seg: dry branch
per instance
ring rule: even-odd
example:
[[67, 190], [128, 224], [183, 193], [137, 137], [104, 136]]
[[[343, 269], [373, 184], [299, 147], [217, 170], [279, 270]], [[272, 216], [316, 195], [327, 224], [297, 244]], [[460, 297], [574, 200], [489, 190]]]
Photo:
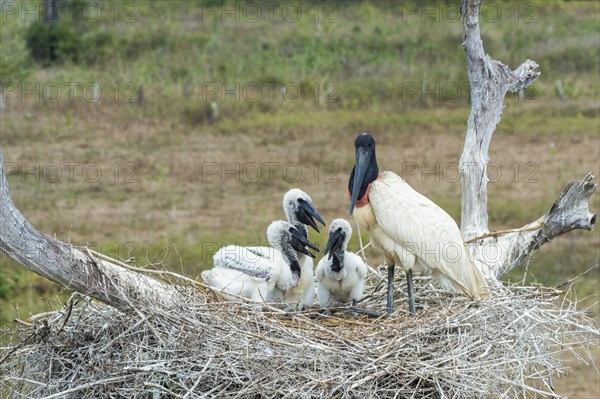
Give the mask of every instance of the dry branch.
[[497, 278], [516, 267], [534, 251], [557, 236], [575, 229], [593, 230], [596, 216], [589, 212], [588, 204], [589, 198], [596, 188], [591, 173], [582, 181], [570, 183], [559, 196], [549, 211], [539, 219], [509, 234], [490, 233], [488, 229], [487, 194], [487, 165], [490, 160], [488, 151], [492, 136], [499, 121], [504, 107], [504, 99], [507, 92], [521, 90], [530, 85], [540, 74], [535, 70], [538, 66], [534, 61], [526, 60], [514, 71], [502, 63], [493, 59], [485, 53], [479, 27], [479, 16], [482, 0], [464, 0], [461, 6], [461, 11], [463, 18], [464, 40], [463, 44], [467, 62], [467, 69], [470, 83], [471, 107], [464, 148], [460, 160], [462, 193], [461, 212], [461, 232], [473, 250], [473, 257], [492, 285], [498, 285]]
[[531, 255], [531, 253], [561, 234], [577, 229], [582, 229], [590, 231], [595, 227], [596, 215], [589, 212], [589, 198], [596, 189], [596, 185], [592, 181], [594, 175], [588, 174], [583, 180], [569, 183], [554, 202], [549, 211], [531, 224], [543, 226], [533, 231], [527, 231], [524, 226], [523, 230], [500, 237], [497, 241], [497, 245], [501, 248], [506, 249], [502, 254], [505, 258], [501, 260], [496, 276], [500, 277], [520, 264]]
[[487, 202], [487, 165], [490, 159], [488, 153], [490, 142], [503, 110], [503, 104], [506, 93], [524, 88], [531, 84], [540, 73], [535, 71], [537, 64], [530, 60], [525, 61], [520, 67], [513, 71], [499, 61], [494, 60], [485, 53], [481, 39], [478, 19], [482, 0], [464, 0], [461, 7], [463, 18], [464, 39], [463, 44], [467, 62], [467, 69], [470, 85], [471, 110], [468, 122], [464, 149], [459, 163], [461, 174], [462, 194], [461, 227], [464, 236], [467, 240], [487, 233], [488, 225]]

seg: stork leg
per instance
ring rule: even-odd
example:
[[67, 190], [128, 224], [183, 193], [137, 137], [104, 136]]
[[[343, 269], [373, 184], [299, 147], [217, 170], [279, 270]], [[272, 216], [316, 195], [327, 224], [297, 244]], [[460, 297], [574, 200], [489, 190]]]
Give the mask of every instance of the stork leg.
[[392, 313], [394, 308], [394, 270], [395, 266], [394, 264], [390, 264], [389, 266], [388, 264], [388, 278], [387, 305], [387, 311], [389, 317]]
[[359, 314], [356, 310], [356, 305], [357, 301], [354, 299], [353, 298], [351, 307], [352, 311], [348, 314], [352, 317], [358, 317], [359, 315]]
[[410, 269], [406, 272], [407, 284], [408, 296], [409, 310], [412, 315], [416, 314], [415, 302], [414, 297], [414, 289], [412, 275], [412, 269]]

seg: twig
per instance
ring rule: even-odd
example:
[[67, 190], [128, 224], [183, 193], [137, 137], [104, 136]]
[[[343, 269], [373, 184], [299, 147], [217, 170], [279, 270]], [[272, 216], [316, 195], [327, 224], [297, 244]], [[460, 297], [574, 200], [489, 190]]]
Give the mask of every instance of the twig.
[[35, 330], [27, 337], [21, 342], [18, 344], [11, 350], [3, 356], [0, 360], [0, 365], [6, 361], [13, 353], [28, 343], [30, 339], [34, 337], [36, 334]]
[[577, 280], [581, 277], [596, 269], [600, 266], [600, 264], [596, 264], [588, 269], [582, 273], [562, 283], [558, 284], [555, 288], [559, 289], [566, 285], [571, 285]]
[[517, 229], [499, 230], [501, 231], [490, 232], [470, 239], [465, 241], [465, 243], [471, 243], [492, 237], [497, 238], [497, 237], [509, 234], [529, 231], [533, 231], [541, 229], [546, 223], [542, 221], [536, 225], [532, 226], [525, 226]]
[[[108, 396], [137, 397], [147, 395], [149, 390], [168, 396], [189, 399], [203, 397], [296, 397], [300, 391], [306, 397], [430, 398], [435, 397], [515, 397], [524, 392], [543, 392], [551, 396], [548, 379], [566, 369], [560, 362], [563, 352], [581, 351], [575, 354], [581, 361], [593, 364], [588, 352], [596, 343], [600, 333], [585, 309], [578, 310], [568, 295], [558, 302], [559, 289], [536, 286], [509, 285], [494, 289], [490, 298], [480, 302], [433, 287], [430, 277], [416, 277], [416, 300], [421, 308], [416, 318], [403, 311], [403, 282], [398, 282], [395, 297], [398, 308], [392, 317], [386, 317], [386, 297], [373, 290], [381, 281], [369, 275], [365, 289], [367, 293], [356, 307], [342, 306], [327, 310], [335, 313], [318, 317], [320, 309], [314, 307], [302, 312], [287, 312], [266, 308], [259, 312], [253, 303], [214, 300], [212, 293], [180, 287], [186, 296], [176, 311], [161, 306], [137, 308], [135, 303], [128, 304], [129, 312], [123, 312], [84, 297], [80, 304], [70, 300], [63, 309], [38, 317], [26, 335], [22, 325], [15, 326], [17, 333], [26, 336], [45, 324], [45, 329], [64, 326], [62, 334], [43, 340], [25, 339], [20, 348], [0, 348], [0, 355], [9, 356], [2, 364], [0, 390], [27, 398], [75, 396], [98, 397]], [[65, 324], [64, 320], [72, 302], [71, 315]]]
[[112, 377], [92, 382], [85, 384], [60, 392], [41, 398], [42, 399], [52, 399], [57, 398], [64, 397], [68, 394], [77, 392], [91, 388], [95, 386], [113, 383], [121, 381], [125, 379], [125, 376], [120, 376], [116, 377]]

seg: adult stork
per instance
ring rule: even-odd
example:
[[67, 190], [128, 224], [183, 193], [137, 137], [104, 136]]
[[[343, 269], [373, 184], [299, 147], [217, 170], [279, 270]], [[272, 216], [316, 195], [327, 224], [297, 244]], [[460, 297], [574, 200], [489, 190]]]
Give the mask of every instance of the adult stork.
[[394, 269], [396, 264], [400, 264], [406, 272], [408, 290], [409, 312], [415, 313], [414, 291], [412, 275], [413, 271], [431, 272], [444, 288], [460, 291], [474, 299], [480, 299], [488, 295], [486, 283], [481, 273], [470, 258], [463, 238], [457, 225], [450, 215], [430, 200], [413, 189], [402, 178], [390, 171], [380, 172], [377, 164], [374, 138], [368, 133], [361, 133], [355, 140], [355, 164], [349, 180], [348, 187], [351, 199], [349, 214], [354, 216], [360, 227], [369, 233], [372, 245], [384, 254], [388, 267], [388, 281], [387, 306], [389, 314], [393, 311]]
[[285, 293], [300, 283], [301, 271], [297, 256], [298, 252], [313, 257], [306, 247], [319, 251], [316, 246], [306, 239], [302, 233], [289, 223], [284, 221], [273, 221], [267, 229], [267, 238], [272, 247], [258, 246], [251, 246], [247, 247], [230, 245], [222, 248], [213, 256], [214, 265], [213, 269], [202, 272], [202, 277], [209, 285], [228, 294], [243, 296], [255, 301], [268, 301], [273, 299], [275, 290]]
[[338, 301], [344, 303], [352, 301], [353, 306], [362, 298], [365, 279], [367, 275], [367, 267], [361, 258], [357, 255], [351, 252], [347, 251], [347, 246], [352, 234], [352, 229], [349, 223], [343, 219], [335, 219], [330, 225], [328, 242], [325, 251], [325, 255], [318, 264], [317, 268], [315, 273], [318, 281], [317, 292], [318, 301], [320, 306], [325, 307], [334, 301]]

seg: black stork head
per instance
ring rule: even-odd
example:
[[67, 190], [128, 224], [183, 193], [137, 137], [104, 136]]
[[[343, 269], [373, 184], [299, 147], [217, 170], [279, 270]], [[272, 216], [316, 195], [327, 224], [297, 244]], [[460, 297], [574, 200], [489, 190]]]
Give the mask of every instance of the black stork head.
[[298, 252], [314, 258], [315, 257], [306, 247], [319, 251], [317, 246], [311, 242], [292, 224], [286, 221], [278, 220], [280, 221], [273, 221], [267, 229], [267, 238], [272, 247], [284, 253], [292, 249]]
[[301, 273], [301, 268], [298, 259], [298, 252], [313, 258], [315, 257], [307, 248], [311, 248], [318, 252], [318, 247], [307, 239], [298, 229], [289, 222], [288, 221], [273, 221], [269, 226], [267, 230], [267, 237], [269, 242], [273, 248], [280, 251], [288, 263], [292, 272], [296, 277], [300, 277]]
[[351, 203], [348, 215], [352, 215], [356, 202], [359, 198], [363, 198], [369, 185], [378, 178], [379, 172], [376, 157], [375, 144], [375, 140], [370, 134], [365, 132], [358, 135], [355, 141], [355, 165], [350, 176], [348, 187], [351, 197]]

